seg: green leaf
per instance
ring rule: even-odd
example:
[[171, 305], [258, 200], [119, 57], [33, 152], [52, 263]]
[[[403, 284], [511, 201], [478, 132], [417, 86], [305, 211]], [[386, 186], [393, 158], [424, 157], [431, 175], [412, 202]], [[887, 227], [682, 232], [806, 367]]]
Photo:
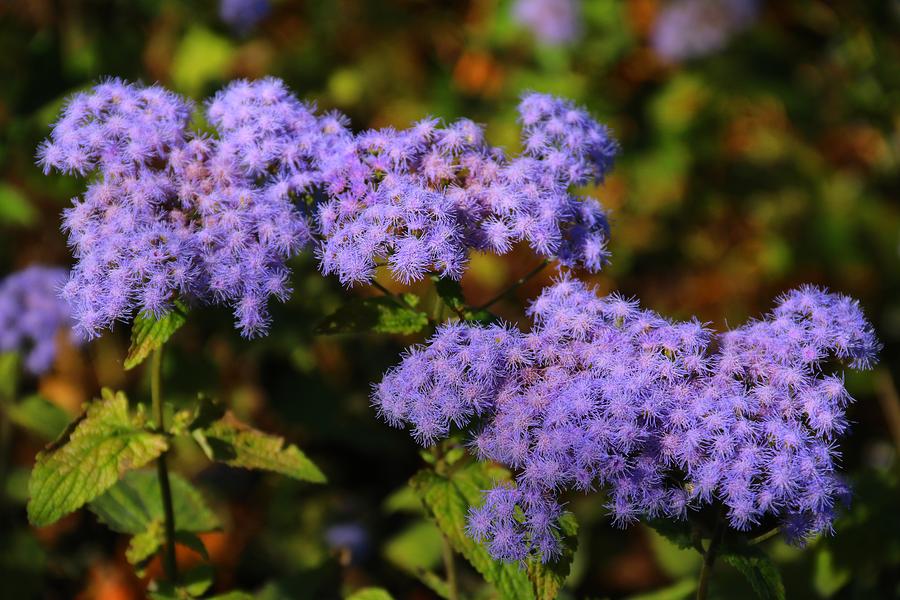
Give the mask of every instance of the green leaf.
[[432, 279], [435, 285], [436, 292], [446, 305], [466, 321], [487, 324], [497, 321], [497, 317], [487, 310], [472, 308], [467, 305], [460, 282], [450, 279], [433, 276]]
[[436, 292], [448, 307], [455, 311], [461, 311], [467, 308], [462, 288], [460, 282], [451, 279], [436, 277], [431, 277], [434, 283]]
[[133, 322], [130, 347], [124, 362], [124, 369], [130, 370], [142, 363], [152, 352], [167, 342], [171, 337], [186, 321], [187, 309], [181, 302], [176, 301], [172, 310], [158, 319], [150, 315], [142, 313]]
[[0, 224], [27, 227], [33, 225], [38, 217], [38, 213], [23, 193], [13, 186], [5, 183], [0, 183]]
[[143, 531], [138, 533], [131, 538], [130, 542], [125, 554], [128, 562], [137, 568], [139, 577], [141, 575], [146, 564], [156, 553], [163, 544], [165, 539], [165, 526], [162, 519], [156, 519]]
[[[426, 314], [410, 306], [401, 305], [396, 299], [385, 296], [370, 298], [356, 298], [349, 301], [318, 323], [315, 331], [320, 334], [362, 333], [367, 332], [407, 335], [421, 331], [428, 325], [428, 318]], [[411, 294], [404, 294], [404, 299], [413, 306], [418, 302], [418, 298]]]
[[[130, 472], [105, 493], [90, 503], [89, 508], [97, 515], [98, 519], [113, 530], [121, 533], [138, 534], [144, 531], [155, 521], [164, 519], [164, 513], [161, 493], [156, 472], [148, 470]], [[176, 529], [185, 532], [206, 532], [218, 530], [221, 526], [219, 519], [206, 505], [201, 494], [187, 481], [175, 472], [169, 475]]]
[[384, 588], [371, 587], [358, 590], [347, 597], [347, 600], [393, 600], [393, 598]]
[[143, 414], [133, 415], [129, 413], [127, 399], [124, 394], [103, 390], [102, 398], [89, 404], [85, 412], [69, 426], [59, 439], [38, 455], [29, 483], [28, 518], [33, 525], [40, 526], [48, 525], [99, 496], [114, 485], [127, 471], [139, 468], [161, 455], [168, 448], [165, 436], [144, 429]]
[[758, 548], [746, 545], [724, 547], [721, 556], [722, 560], [738, 570], [749, 582], [757, 596], [762, 600], [785, 600], [785, 591], [780, 573], [769, 557]]
[[647, 519], [646, 524], [651, 528], [681, 549], [697, 550], [694, 541], [692, 527], [690, 523], [686, 520], [652, 519]]
[[[154, 556], [158, 553], [165, 543], [165, 523], [161, 518], [150, 523], [144, 531], [132, 536], [125, 554], [128, 561], [133, 565], [138, 576], [143, 577], [146, 573], [146, 568]], [[195, 533], [180, 530], [175, 532], [175, 539], [176, 543], [191, 549], [205, 560], [209, 561], [209, 556], [205, 546], [202, 541]]]
[[[449, 598], [449, 588], [446, 582], [436, 575], [432, 570], [440, 564], [443, 553], [443, 536], [432, 521], [419, 520], [389, 540], [384, 548], [384, 555], [390, 562], [418, 579], [442, 598]], [[416, 498], [420, 512], [423, 504]]]
[[556, 561], [549, 563], [542, 563], [537, 557], [530, 560], [528, 566], [528, 576], [532, 583], [535, 596], [537, 600], [551, 600], [557, 597], [559, 590], [569, 575], [570, 569], [578, 544], [577, 532], [578, 526], [574, 516], [570, 513], [564, 513], [559, 520], [560, 535], [562, 548], [562, 554]]
[[236, 590], [235, 590], [209, 597], [205, 600], [253, 600], [257, 597], [247, 592]]
[[190, 596], [195, 597], [202, 595], [212, 586], [214, 579], [214, 569], [209, 565], [198, 565], [180, 576], [179, 581], [180, 587], [186, 591]]
[[68, 413], [42, 396], [36, 394], [27, 397], [19, 402], [9, 405], [7, 409], [7, 415], [12, 422], [45, 439], [50, 440], [56, 439], [65, 429], [71, 419]]
[[469, 507], [480, 502], [483, 490], [491, 488], [496, 480], [507, 479], [509, 474], [503, 469], [485, 462], [473, 462], [459, 469], [449, 478], [428, 469], [421, 470], [412, 480], [412, 484], [443, 534], [455, 550], [464, 556], [483, 577], [496, 588], [501, 598], [518, 599], [534, 598], [534, 592], [527, 573], [516, 564], [497, 561], [490, 556], [486, 548], [469, 537], [465, 531]]
[[285, 445], [284, 438], [262, 432], [240, 422], [230, 412], [206, 429], [194, 431], [195, 437], [211, 459], [235, 467], [273, 471], [301, 480], [316, 483], [324, 483], [326, 478], [316, 465], [295, 445]]

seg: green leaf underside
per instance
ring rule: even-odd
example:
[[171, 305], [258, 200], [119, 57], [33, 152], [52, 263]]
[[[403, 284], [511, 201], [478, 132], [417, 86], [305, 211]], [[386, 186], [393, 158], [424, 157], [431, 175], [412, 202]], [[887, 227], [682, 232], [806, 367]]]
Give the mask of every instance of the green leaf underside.
[[172, 310], [158, 319], [151, 315], [141, 314], [136, 317], [132, 326], [131, 339], [131, 344], [124, 362], [124, 369], [130, 370], [142, 363], [152, 352], [167, 342], [171, 337], [186, 321], [187, 309], [181, 302], [176, 301]]
[[72, 423], [59, 439], [38, 455], [29, 483], [28, 519], [34, 526], [48, 525], [104, 493], [129, 470], [140, 468], [159, 456], [168, 448], [165, 436], [143, 429], [143, 418], [129, 414], [127, 399], [124, 394], [104, 390], [101, 399], [91, 402], [82, 416]]
[[346, 600], [393, 600], [393, 597], [383, 588], [370, 587], [361, 589], [348, 596]]
[[[354, 298], [318, 323], [316, 332], [321, 334], [363, 333], [367, 332], [406, 335], [416, 333], [428, 326], [428, 318], [425, 313], [408, 306], [403, 306], [391, 297]], [[409, 294], [405, 296], [409, 302], [415, 297]]]
[[534, 598], [534, 593], [527, 573], [517, 564], [494, 560], [483, 545], [474, 540], [466, 534], [466, 521], [469, 508], [481, 501], [482, 492], [492, 487], [496, 481], [508, 478], [508, 473], [503, 469], [487, 463], [475, 462], [465, 466], [454, 472], [451, 479], [440, 475], [429, 469], [424, 469], [412, 478], [412, 484], [439, 527], [453, 548], [465, 557], [472, 566], [490, 583], [494, 585], [501, 597], [516, 600]]
[[785, 600], [785, 591], [781, 576], [775, 565], [760, 549], [750, 546], [742, 546], [733, 551], [729, 550], [722, 553], [722, 560], [739, 571], [749, 582], [759, 600]]
[[211, 459], [234, 467], [272, 471], [292, 477], [299, 480], [316, 483], [326, 483], [326, 477], [313, 462], [295, 445], [286, 445], [282, 437], [262, 432], [240, 422], [229, 412], [223, 417], [201, 432], [205, 452], [211, 453]]
[[650, 527], [665, 538], [681, 549], [687, 549], [696, 550], [692, 536], [692, 531], [690, 523], [684, 520], [648, 519], [646, 523]]
[[[164, 520], [164, 513], [160, 489], [156, 472], [151, 470], [131, 471], [121, 480], [101, 496], [91, 502], [89, 507], [97, 516], [100, 521], [116, 532], [136, 535], [142, 533], [155, 521]], [[176, 529], [188, 532], [206, 532], [218, 530], [221, 526], [219, 519], [206, 505], [201, 494], [187, 481], [175, 472], [169, 475]]]

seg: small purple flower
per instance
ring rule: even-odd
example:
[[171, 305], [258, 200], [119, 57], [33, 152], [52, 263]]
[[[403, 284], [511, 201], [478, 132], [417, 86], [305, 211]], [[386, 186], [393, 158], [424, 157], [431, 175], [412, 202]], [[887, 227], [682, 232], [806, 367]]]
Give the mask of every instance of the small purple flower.
[[544, 43], [552, 45], [560, 45], [573, 41], [580, 33], [581, 6], [579, 0], [516, 0], [513, 9], [513, 16], [515, 20], [530, 29], [538, 40]]
[[333, 143], [331, 153], [324, 157], [322, 171], [326, 201], [318, 205], [318, 254], [324, 274], [337, 274], [345, 285], [369, 281], [378, 265], [387, 264], [396, 278], [404, 282], [421, 279], [431, 271], [455, 279], [461, 277], [471, 249], [506, 253], [516, 242], [525, 241], [539, 254], [558, 258], [563, 264], [598, 271], [608, 259], [606, 244], [608, 228], [605, 212], [596, 200], [571, 193], [573, 188], [604, 179], [619, 148], [605, 127], [593, 121], [586, 112], [571, 103], [545, 94], [526, 94], [520, 105], [524, 154], [510, 159], [498, 148], [487, 145], [482, 128], [466, 118], [443, 127], [429, 118], [404, 131], [389, 129], [363, 132], [343, 145]]
[[0, 284], [0, 352], [22, 352], [25, 356], [25, 368], [36, 376], [46, 372], [52, 365], [57, 353], [59, 335], [69, 335], [72, 342], [80, 343], [80, 339], [71, 335], [71, 321], [67, 304], [59, 298], [59, 292], [68, 275], [64, 269], [44, 266], [31, 266], [6, 277]]
[[506, 465], [515, 472], [515, 487], [500, 487], [487, 493], [484, 505], [472, 511], [469, 529], [474, 538], [486, 540], [494, 557], [516, 561], [533, 554], [549, 561], [558, 551], [555, 523], [561, 511], [558, 498], [561, 491], [606, 489], [612, 519], [621, 526], [643, 518], [680, 518], [708, 503], [722, 502], [732, 528], [746, 530], [769, 514], [790, 525], [795, 542], [830, 528], [837, 502], [848, 494], [837, 473], [837, 440], [848, 428], [844, 410], [851, 400], [834, 360], [853, 368], [867, 368], [875, 359], [880, 346], [855, 300], [808, 286], [783, 295], [769, 316], [716, 336], [698, 321], [672, 322], [617, 295], [600, 298], [581, 282], [565, 276], [536, 299], [529, 310], [535, 324], [530, 334], [506, 325], [481, 326], [456, 324], [442, 326], [427, 345], [414, 348], [375, 387], [372, 400], [382, 418], [394, 426], [411, 426], [413, 435], [422, 445], [431, 445], [455, 429], [481, 423], [471, 442], [476, 456]]
[[656, 51], [667, 60], [678, 61], [707, 55], [720, 50], [728, 43], [733, 36], [752, 25], [758, 16], [760, 0], [671, 0], [660, 13], [653, 32], [652, 42]]

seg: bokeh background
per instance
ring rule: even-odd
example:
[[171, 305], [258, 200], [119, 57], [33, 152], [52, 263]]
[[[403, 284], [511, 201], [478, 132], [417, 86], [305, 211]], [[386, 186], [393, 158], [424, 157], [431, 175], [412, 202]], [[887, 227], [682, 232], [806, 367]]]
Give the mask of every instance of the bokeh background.
[[[510, 0], [274, 0], [257, 15], [228, 24], [215, 1], [139, 0], [1, 0], [0, 20], [0, 277], [32, 263], [67, 265], [70, 259], [60, 227], [60, 212], [81, 189], [74, 178], [42, 175], [32, 157], [66, 97], [107, 75], [156, 82], [201, 101], [233, 78], [278, 75], [301, 97], [349, 114], [355, 127], [404, 126], [429, 114], [449, 120], [464, 115], [486, 124], [488, 140], [515, 150], [518, 138], [515, 108], [520, 93], [531, 89], [563, 95], [585, 105], [612, 128], [623, 147], [616, 169], [594, 193], [611, 210], [613, 264], [591, 279], [604, 291], [617, 290], [673, 318], [695, 315], [719, 328], [766, 312], [779, 293], [807, 281], [858, 297], [885, 346], [879, 368], [849, 377], [854, 428], [841, 447], [856, 498], [836, 524], [836, 536], [817, 540], [801, 551], [774, 540], [766, 543], [784, 576], [789, 598], [900, 598], [900, 356], [900, 3], [895, 0], [770, 0], [715, 47], [688, 57], [668, 54], [655, 36], [670, 5], [666, 0], [586, 0], [569, 3], [575, 26], [563, 31], [532, 30]], [[196, 449], [180, 447], [174, 468], [191, 476], [225, 520], [225, 531], [204, 536], [217, 569], [216, 589], [256, 589], [263, 598], [339, 598], [360, 585], [383, 585], [401, 599], [432, 597], [415, 573], [440, 565], [441, 539], [404, 486], [422, 462], [412, 438], [379, 422], [368, 402], [368, 388], [415, 338], [315, 335], [314, 324], [354, 293], [318, 275], [311, 255], [294, 260], [294, 296], [275, 308], [272, 334], [250, 342], [238, 338], [226, 309], [197, 310], [171, 345], [164, 364], [168, 398], [188, 400], [199, 390], [217, 397], [261, 428], [279, 432], [305, 449], [330, 477], [328, 486], [315, 487], [283, 478], [209, 466]], [[5, 415], [0, 522], [0, 595], [11, 598], [143, 598], [147, 581], [136, 578], [124, 557], [126, 539], [108, 531], [85, 510], [41, 531], [26, 527], [24, 507], [28, 467], [49, 436], [103, 385], [126, 390], [138, 401], [149, 397], [144, 373], [122, 371], [128, 331], [123, 327], [80, 349], [66, 348], [49, 375], [16, 381], [19, 397], [40, 394], [57, 408], [35, 423]], [[565, 597], [685, 597], [700, 558], [675, 548], [647, 528], [614, 529], [604, 513], [602, 496], [571, 496], [569, 505], [581, 523], [580, 548]], [[462, 285], [473, 305], [488, 299], [540, 262], [524, 247], [505, 257], [475, 255]], [[553, 275], [547, 269], [496, 309], [506, 319], [528, 326], [523, 307]], [[723, 565], [711, 591], [718, 598], [753, 597], [740, 575]], [[0, 378], [4, 391], [14, 380], [9, 368]]]

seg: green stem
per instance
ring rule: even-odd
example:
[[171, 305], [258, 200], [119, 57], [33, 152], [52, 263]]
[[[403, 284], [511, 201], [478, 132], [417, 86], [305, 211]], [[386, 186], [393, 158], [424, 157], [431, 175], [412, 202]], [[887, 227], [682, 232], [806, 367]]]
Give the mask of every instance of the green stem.
[[780, 527], [776, 526], [766, 532], [759, 535], [748, 542], [751, 545], [756, 545], [761, 543], [777, 535], [780, 531]]
[[[165, 540], [163, 550], [163, 563], [166, 576], [168, 580], [173, 582], [177, 581], [177, 569], [175, 549], [175, 521], [172, 497], [167, 466], [167, 452], [163, 452], [157, 460], [158, 475], [165, 519]], [[164, 407], [161, 399], [162, 393], [161, 383], [162, 379], [161, 371], [163, 347], [161, 346], [153, 352], [151, 359], [151, 390], [152, 408], [159, 431], [165, 432], [164, 417]]]
[[699, 600], [706, 600], [708, 593], [708, 586], [720, 543], [724, 534], [725, 522], [723, 518], [719, 516], [716, 521], [715, 529], [710, 540], [709, 545], [703, 555], [703, 561], [700, 572], [696, 598]]
[[550, 259], [544, 259], [539, 265], [517, 280], [507, 288], [487, 302], [478, 307], [478, 310], [485, 310], [516, 290], [527, 282], [550, 264]]
[[453, 550], [446, 536], [442, 535], [443, 547], [443, 558], [445, 573], [448, 589], [448, 600], [458, 600], [459, 596], [454, 555]]

